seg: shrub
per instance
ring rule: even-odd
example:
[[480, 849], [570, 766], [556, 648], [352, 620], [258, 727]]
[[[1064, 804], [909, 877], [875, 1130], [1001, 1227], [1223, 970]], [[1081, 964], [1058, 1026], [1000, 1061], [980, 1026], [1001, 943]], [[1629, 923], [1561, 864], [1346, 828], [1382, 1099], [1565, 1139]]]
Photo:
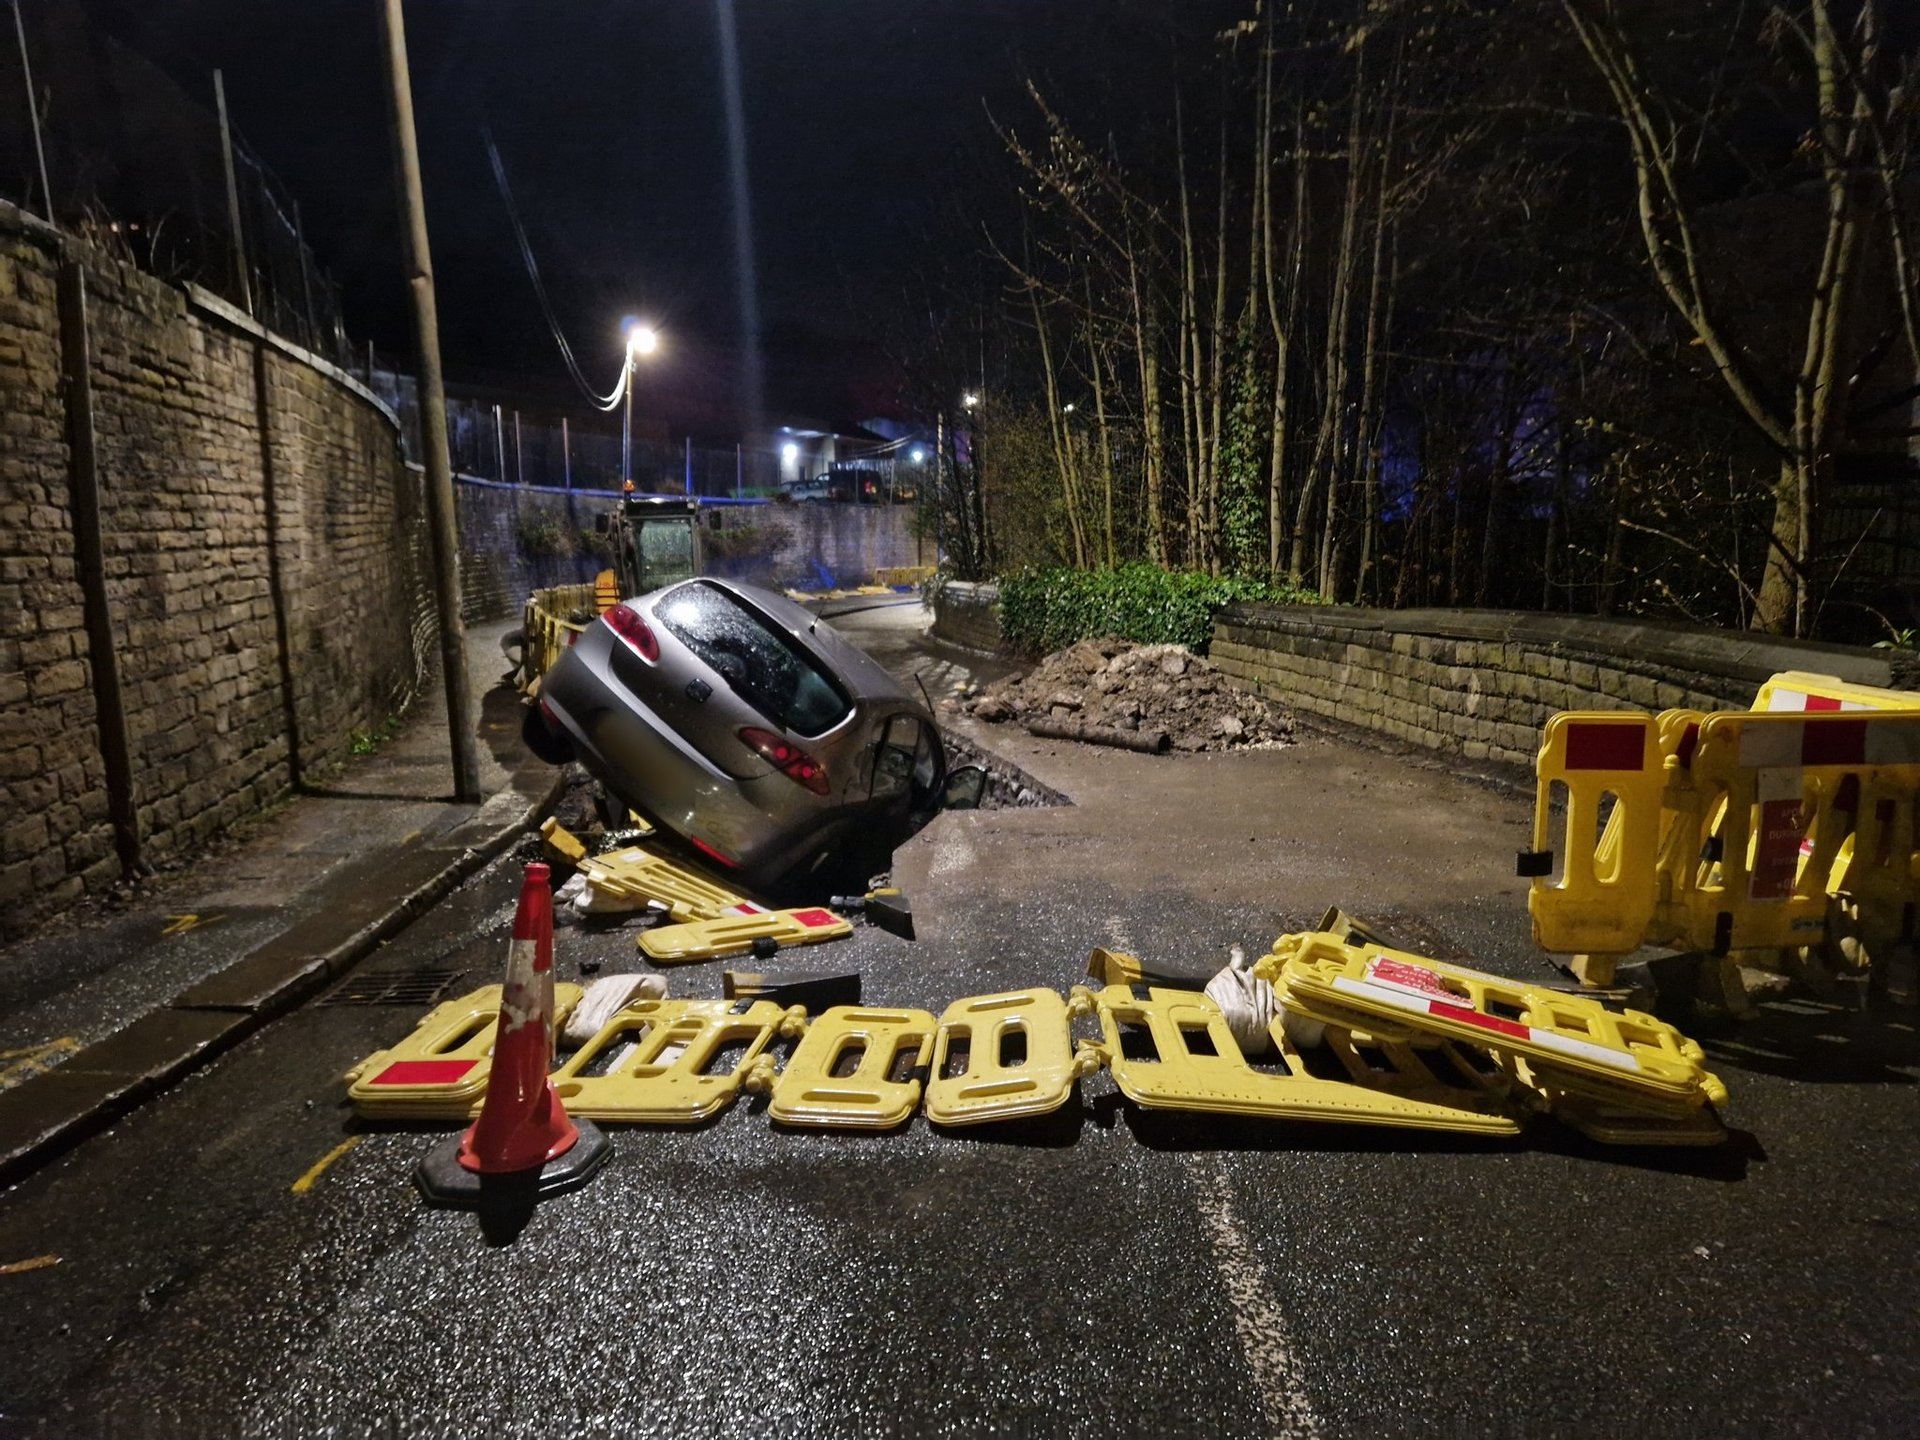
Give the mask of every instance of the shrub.
[[578, 532], [571, 527], [563, 526], [559, 520], [542, 510], [530, 509], [517, 516], [514, 525], [516, 545], [523, 557], [533, 561], [564, 558], [572, 553], [572, 547]]
[[1131, 564], [1117, 569], [1082, 571], [1066, 568], [1028, 570], [1000, 582], [1003, 633], [1011, 644], [1024, 650], [1042, 654], [1090, 637], [1110, 635], [1140, 643], [1179, 643], [1203, 652], [1211, 638], [1212, 611], [1223, 604], [1242, 601], [1287, 604], [1324, 604], [1316, 593], [1286, 583], [1163, 569], [1147, 564]]

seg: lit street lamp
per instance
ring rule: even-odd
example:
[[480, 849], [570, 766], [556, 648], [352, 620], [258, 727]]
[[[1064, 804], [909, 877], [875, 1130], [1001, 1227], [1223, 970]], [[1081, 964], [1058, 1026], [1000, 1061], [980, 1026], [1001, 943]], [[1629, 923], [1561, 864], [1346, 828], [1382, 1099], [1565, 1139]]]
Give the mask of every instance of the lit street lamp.
[[923, 447], [916, 446], [910, 452], [910, 457], [911, 463], [917, 466], [924, 464], [925, 458], [925, 451]]
[[974, 409], [980, 401], [978, 395], [972, 392], [968, 392], [962, 395], [962, 402], [963, 408], [970, 410]]
[[632, 488], [631, 456], [632, 452], [632, 413], [636, 358], [653, 356], [659, 349], [661, 340], [658, 330], [637, 320], [628, 323], [624, 373], [625, 401], [622, 464], [623, 490]]

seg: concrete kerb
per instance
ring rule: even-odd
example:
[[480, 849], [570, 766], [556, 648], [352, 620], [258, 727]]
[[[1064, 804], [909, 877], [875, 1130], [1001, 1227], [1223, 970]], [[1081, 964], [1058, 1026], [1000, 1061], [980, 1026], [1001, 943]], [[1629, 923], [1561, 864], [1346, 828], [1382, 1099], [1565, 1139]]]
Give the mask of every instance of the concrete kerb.
[[[0, 1094], [0, 1185], [9, 1185], [144, 1104], [275, 1019], [289, 1013], [357, 965], [545, 818], [565, 788], [565, 771], [528, 764], [516, 771], [514, 781], [450, 836], [457, 841], [465, 831], [470, 841], [424, 879], [349, 934], [323, 949], [274, 954], [280, 936], [59, 1065]], [[490, 804], [530, 796], [505, 820], [485, 816]]]

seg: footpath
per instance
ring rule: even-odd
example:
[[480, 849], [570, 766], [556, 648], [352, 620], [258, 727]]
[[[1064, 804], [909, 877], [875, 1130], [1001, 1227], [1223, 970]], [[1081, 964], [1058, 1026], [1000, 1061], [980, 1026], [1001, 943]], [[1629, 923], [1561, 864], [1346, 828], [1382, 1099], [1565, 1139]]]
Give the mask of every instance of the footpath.
[[538, 822], [560, 792], [564, 772], [527, 757], [519, 740], [519, 699], [500, 679], [505, 664], [498, 644], [510, 621], [468, 629], [469, 666], [481, 741], [481, 804], [453, 802], [443, 688], [435, 674], [391, 736], [369, 740], [369, 754], [358, 755], [182, 866], [143, 883], [124, 904], [95, 903], [0, 951], [0, 1183], [6, 1183], [107, 1125], [333, 982]]

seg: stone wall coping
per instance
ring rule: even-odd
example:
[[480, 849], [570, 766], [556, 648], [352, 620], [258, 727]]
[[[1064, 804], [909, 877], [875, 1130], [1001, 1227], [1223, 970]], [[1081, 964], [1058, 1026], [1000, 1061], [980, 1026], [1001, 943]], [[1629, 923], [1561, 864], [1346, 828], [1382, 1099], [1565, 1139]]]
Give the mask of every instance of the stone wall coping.
[[196, 310], [233, 329], [240, 330], [342, 386], [379, 412], [398, 433], [401, 427], [398, 415], [383, 399], [360, 380], [323, 357], [270, 330], [230, 302], [190, 280], [176, 287], [66, 232], [10, 202], [0, 201], [0, 229], [27, 236], [61, 257], [83, 257], [99, 268], [111, 267], [136, 276], [159, 291], [183, 294], [189, 310]]
[[338, 384], [372, 407], [385, 418], [397, 435], [400, 431], [400, 420], [395, 410], [363, 382], [327, 359], [270, 330], [235, 305], [190, 280], [182, 285], [189, 306], [227, 326], [244, 332]]
[[1892, 684], [1893, 661], [1889, 651], [1637, 620], [1488, 610], [1425, 609], [1393, 611], [1376, 609], [1236, 603], [1221, 608], [1215, 623], [1258, 630], [1295, 631], [1304, 626], [1350, 632], [1362, 644], [1366, 635], [1402, 635], [1512, 643], [1585, 656], [1616, 665], [1623, 662], [1663, 665], [1757, 682], [1785, 669], [1814, 671], [1857, 683], [1884, 686]]
[[990, 581], [970, 582], [955, 580], [947, 580], [940, 587], [942, 593], [952, 595], [955, 599], [976, 604], [994, 604], [999, 600], [999, 585]]

